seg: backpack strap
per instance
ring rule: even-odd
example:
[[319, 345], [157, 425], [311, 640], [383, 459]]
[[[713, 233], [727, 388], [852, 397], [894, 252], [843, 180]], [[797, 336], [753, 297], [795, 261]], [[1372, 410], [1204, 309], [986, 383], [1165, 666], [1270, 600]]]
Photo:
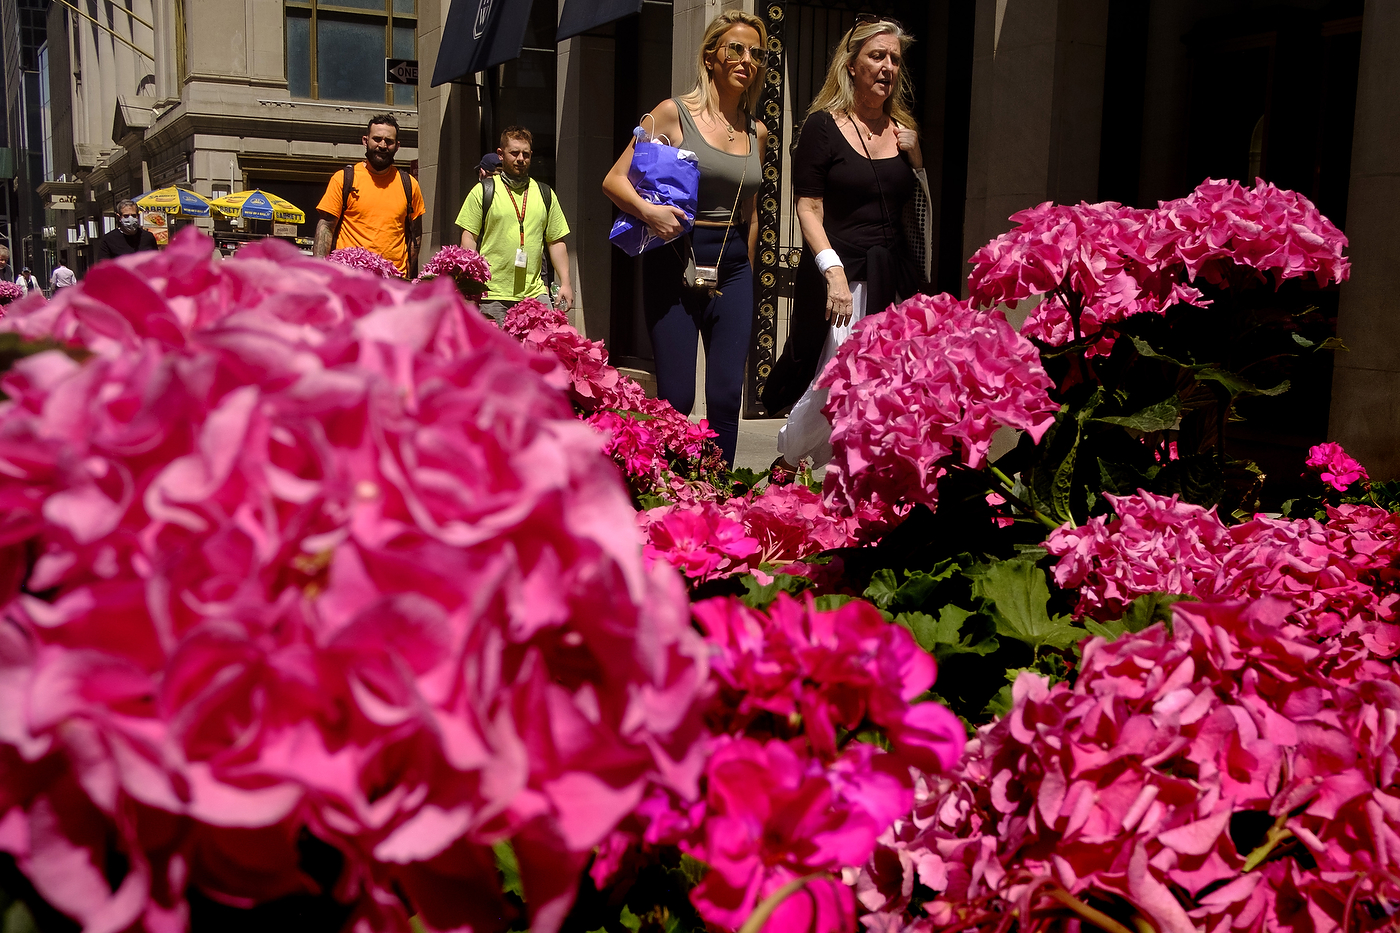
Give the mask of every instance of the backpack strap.
[[542, 252], [541, 271], [541, 279], [552, 294], [554, 275], [554, 271], [548, 249], [548, 224], [550, 212], [552, 208], [553, 193], [548, 185], [542, 181], [535, 181], [546, 211], [544, 222], [544, 248]]
[[341, 229], [348, 204], [348, 199], [353, 186], [355, 165], [351, 164], [346, 166], [343, 170], [342, 179], [342, 199], [340, 212], [337, 218], [333, 233], [331, 249], [333, 251], [337, 248]]
[[[404, 223], [403, 223], [405, 243], [405, 262], [407, 267], [411, 260], [412, 253], [410, 229], [412, 205], [412, 182], [409, 174], [404, 168], [399, 168], [398, 171], [401, 183], [403, 187], [406, 205]], [[412, 273], [417, 271], [411, 268], [407, 271]]]
[[482, 244], [487, 226], [490, 208], [494, 197], [495, 188], [493, 175], [489, 175], [480, 182], [482, 189], [481, 224], [481, 229], [476, 233], [478, 248]]

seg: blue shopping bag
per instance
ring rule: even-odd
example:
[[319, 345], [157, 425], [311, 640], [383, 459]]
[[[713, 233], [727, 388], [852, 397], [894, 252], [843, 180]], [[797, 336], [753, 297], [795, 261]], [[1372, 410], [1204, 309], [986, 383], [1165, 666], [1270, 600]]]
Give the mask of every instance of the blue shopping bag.
[[[684, 211], [682, 236], [692, 228], [698, 202], [699, 180], [699, 166], [694, 152], [654, 141], [640, 125], [634, 130], [635, 146], [628, 177], [638, 194], [646, 201], [660, 205], [672, 205]], [[624, 212], [616, 220], [610, 233], [610, 241], [630, 255], [636, 256], [665, 242], [653, 233], [640, 219]]]

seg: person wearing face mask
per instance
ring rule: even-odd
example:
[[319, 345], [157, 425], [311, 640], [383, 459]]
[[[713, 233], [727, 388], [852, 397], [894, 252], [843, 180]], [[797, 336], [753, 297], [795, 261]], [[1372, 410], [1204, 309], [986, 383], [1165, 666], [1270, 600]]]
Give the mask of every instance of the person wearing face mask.
[[838, 44], [824, 85], [808, 111], [792, 161], [793, 190], [805, 248], [797, 271], [789, 339], [764, 388], [761, 399], [770, 412], [793, 407], [778, 437], [778, 456], [769, 472], [774, 481], [787, 481], [806, 459], [818, 467], [831, 460], [831, 426], [823, 412], [828, 390], [816, 388], [815, 381], [856, 322], [916, 293], [920, 277], [902, 225], [903, 208], [926, 182], [916, 122], [911, 111], [912, 94], [902, 58], [912, 40], [897, 21], [863, 13]]
[[143, 251], [156, 250], [158, 245], [153, 234], [149, 231], [142, 229], [139, 207], [132, 199], [121, 200], [117, 206], [118, 219], [116, 228], [103, 234], [98, 243], [97, 258], [99, 262], [108, 259]]
[[425, 209], [419, 183], [406, 170], [394, 168], [394, 159], [399, 148], [397, 120], [390, 114], [379, 114], [370, 118], [363, 141], [366, 149], [365, 159], [333, 175], [317, 208], [319, 216], [315, 234], [314, 255], [324, 258], [337, 248], [361, 247], [376, 253], [393, 263], [405, 278], [416, 277], [422, 236], [422, 219]]

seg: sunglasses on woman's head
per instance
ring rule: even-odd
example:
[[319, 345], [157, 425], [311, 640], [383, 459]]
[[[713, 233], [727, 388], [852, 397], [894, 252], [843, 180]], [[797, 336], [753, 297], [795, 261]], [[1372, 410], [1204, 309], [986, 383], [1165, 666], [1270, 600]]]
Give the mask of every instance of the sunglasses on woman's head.
[[858, 13], [855, 17], [855, 23], [848, 35], [846, 46], [847, 54], [851, 52], [855, 29], [862, 25], [878, 23], [887, 23], [893, 25], [898, 32], [903, 33], [903, 27], [901, 22], [893, 18], [871, 13]]
[[731, 41], [723, 45], [720, 50], [727, 62], [734, 63], [741, 61], [747, 52], [752, 61], [761, 68], [766, 65], [768, 57], [768, 51], [761, 47], [747, 47], [737, 41]]

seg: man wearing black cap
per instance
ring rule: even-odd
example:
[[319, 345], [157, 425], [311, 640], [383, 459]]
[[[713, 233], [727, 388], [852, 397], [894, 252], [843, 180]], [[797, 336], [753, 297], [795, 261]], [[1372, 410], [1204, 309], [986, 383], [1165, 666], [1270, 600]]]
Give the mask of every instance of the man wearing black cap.
[[[513, 305], [526, 298], [540, 298], [567, 312], [574, 306], [569, 257], [564, 238], [570, 231], [563, 211], [549, 186], [529, 176], [532, 157], [532, 134], [522, 126], [508, 126], [501, 132], [499, 149], [480, 162], [481, 182], [468, 193], [455, 223], [462, 228], [461, 246], [480, 252], [490, 265], [491, 277], [479, 309], [499, 324]], [[499, 175], [483, 174], [492, 163], [500, 166]], [[557, 293], [552, 287], [557, 276]]]
[[483, 156], [478, 165], [478, 180], [481, 181], [488, 177], [497, 175], [501, 171], [502, 160], [500, 155], [495, 152], [490, 152]]

